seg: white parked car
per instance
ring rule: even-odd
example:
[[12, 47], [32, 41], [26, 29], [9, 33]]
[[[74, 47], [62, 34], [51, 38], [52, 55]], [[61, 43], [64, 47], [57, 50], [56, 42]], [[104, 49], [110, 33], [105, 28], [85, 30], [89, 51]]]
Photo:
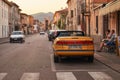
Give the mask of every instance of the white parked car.
[[44, 35], [46, 33], [44, 31], [40, 31], [40, 35]]
[[21, 43], [25, 41], [25, 36], [23, 32], [24, 31], [13, 31], [11, 35], [10, 36], [10, 43], [14, 42], [15, 41], [21, 42]]

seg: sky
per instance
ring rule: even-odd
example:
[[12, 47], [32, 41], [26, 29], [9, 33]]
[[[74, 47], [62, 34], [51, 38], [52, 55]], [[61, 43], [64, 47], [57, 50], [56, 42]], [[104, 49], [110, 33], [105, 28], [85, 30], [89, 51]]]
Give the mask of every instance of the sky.
[[66, 6], [67, 8], [67, 3], [66, 5], [67, 0], [10, 0], [8, 1], [13, 1], [14, 2], [20, 6], [20, 9], [22, 9], [22, 12], [25, 13], [29, 14], [33, 14], [41, 12], [45, 12], [45, 13], [49, 12], [53, 12], [54, 14], [54, 12], [62, 9], [63, 7], [63, 10]]

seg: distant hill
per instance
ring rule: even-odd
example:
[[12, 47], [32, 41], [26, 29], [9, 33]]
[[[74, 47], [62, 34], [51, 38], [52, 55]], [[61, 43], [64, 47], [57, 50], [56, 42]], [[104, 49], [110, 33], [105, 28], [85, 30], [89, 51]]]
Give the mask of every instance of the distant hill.
[[46, 17], [48, 20], [48, 17], [51, 21], [53, 19], [53, 15], [55, 15], [51, 12], [46, 13], [40, 12], [41, 13], [32, 14], [32, 16], [36, 19], [37, 19], [42, 22], [43, 22]]

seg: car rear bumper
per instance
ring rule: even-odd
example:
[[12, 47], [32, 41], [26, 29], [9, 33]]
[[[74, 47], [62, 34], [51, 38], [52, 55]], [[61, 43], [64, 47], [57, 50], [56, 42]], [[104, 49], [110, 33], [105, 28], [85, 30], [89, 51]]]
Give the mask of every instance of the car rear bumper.
[[80, 50], [82, 51], [78, 50], [79, 51], [71, 50], [56, 50], [58, 51], [54, 51], [55, 55], [62, 56], [93, 56], [94, 54], [94, 50], [88, 50], [90, 51], [86, 50]]
[[21, 41], [25, 39], [22, 38], [10, 38], [10, 41]]

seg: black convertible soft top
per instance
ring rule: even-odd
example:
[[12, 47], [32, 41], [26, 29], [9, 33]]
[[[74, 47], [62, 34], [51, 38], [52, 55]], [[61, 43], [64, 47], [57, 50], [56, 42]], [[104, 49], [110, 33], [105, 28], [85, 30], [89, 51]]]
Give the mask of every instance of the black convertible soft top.
[[58, 31], [56, 37], [55, 35], [55, 39], [57, 37], [62, 37], [65, 36], [63, 37], [68, 36], [84, 36], [84, 32], [82, 31]]

